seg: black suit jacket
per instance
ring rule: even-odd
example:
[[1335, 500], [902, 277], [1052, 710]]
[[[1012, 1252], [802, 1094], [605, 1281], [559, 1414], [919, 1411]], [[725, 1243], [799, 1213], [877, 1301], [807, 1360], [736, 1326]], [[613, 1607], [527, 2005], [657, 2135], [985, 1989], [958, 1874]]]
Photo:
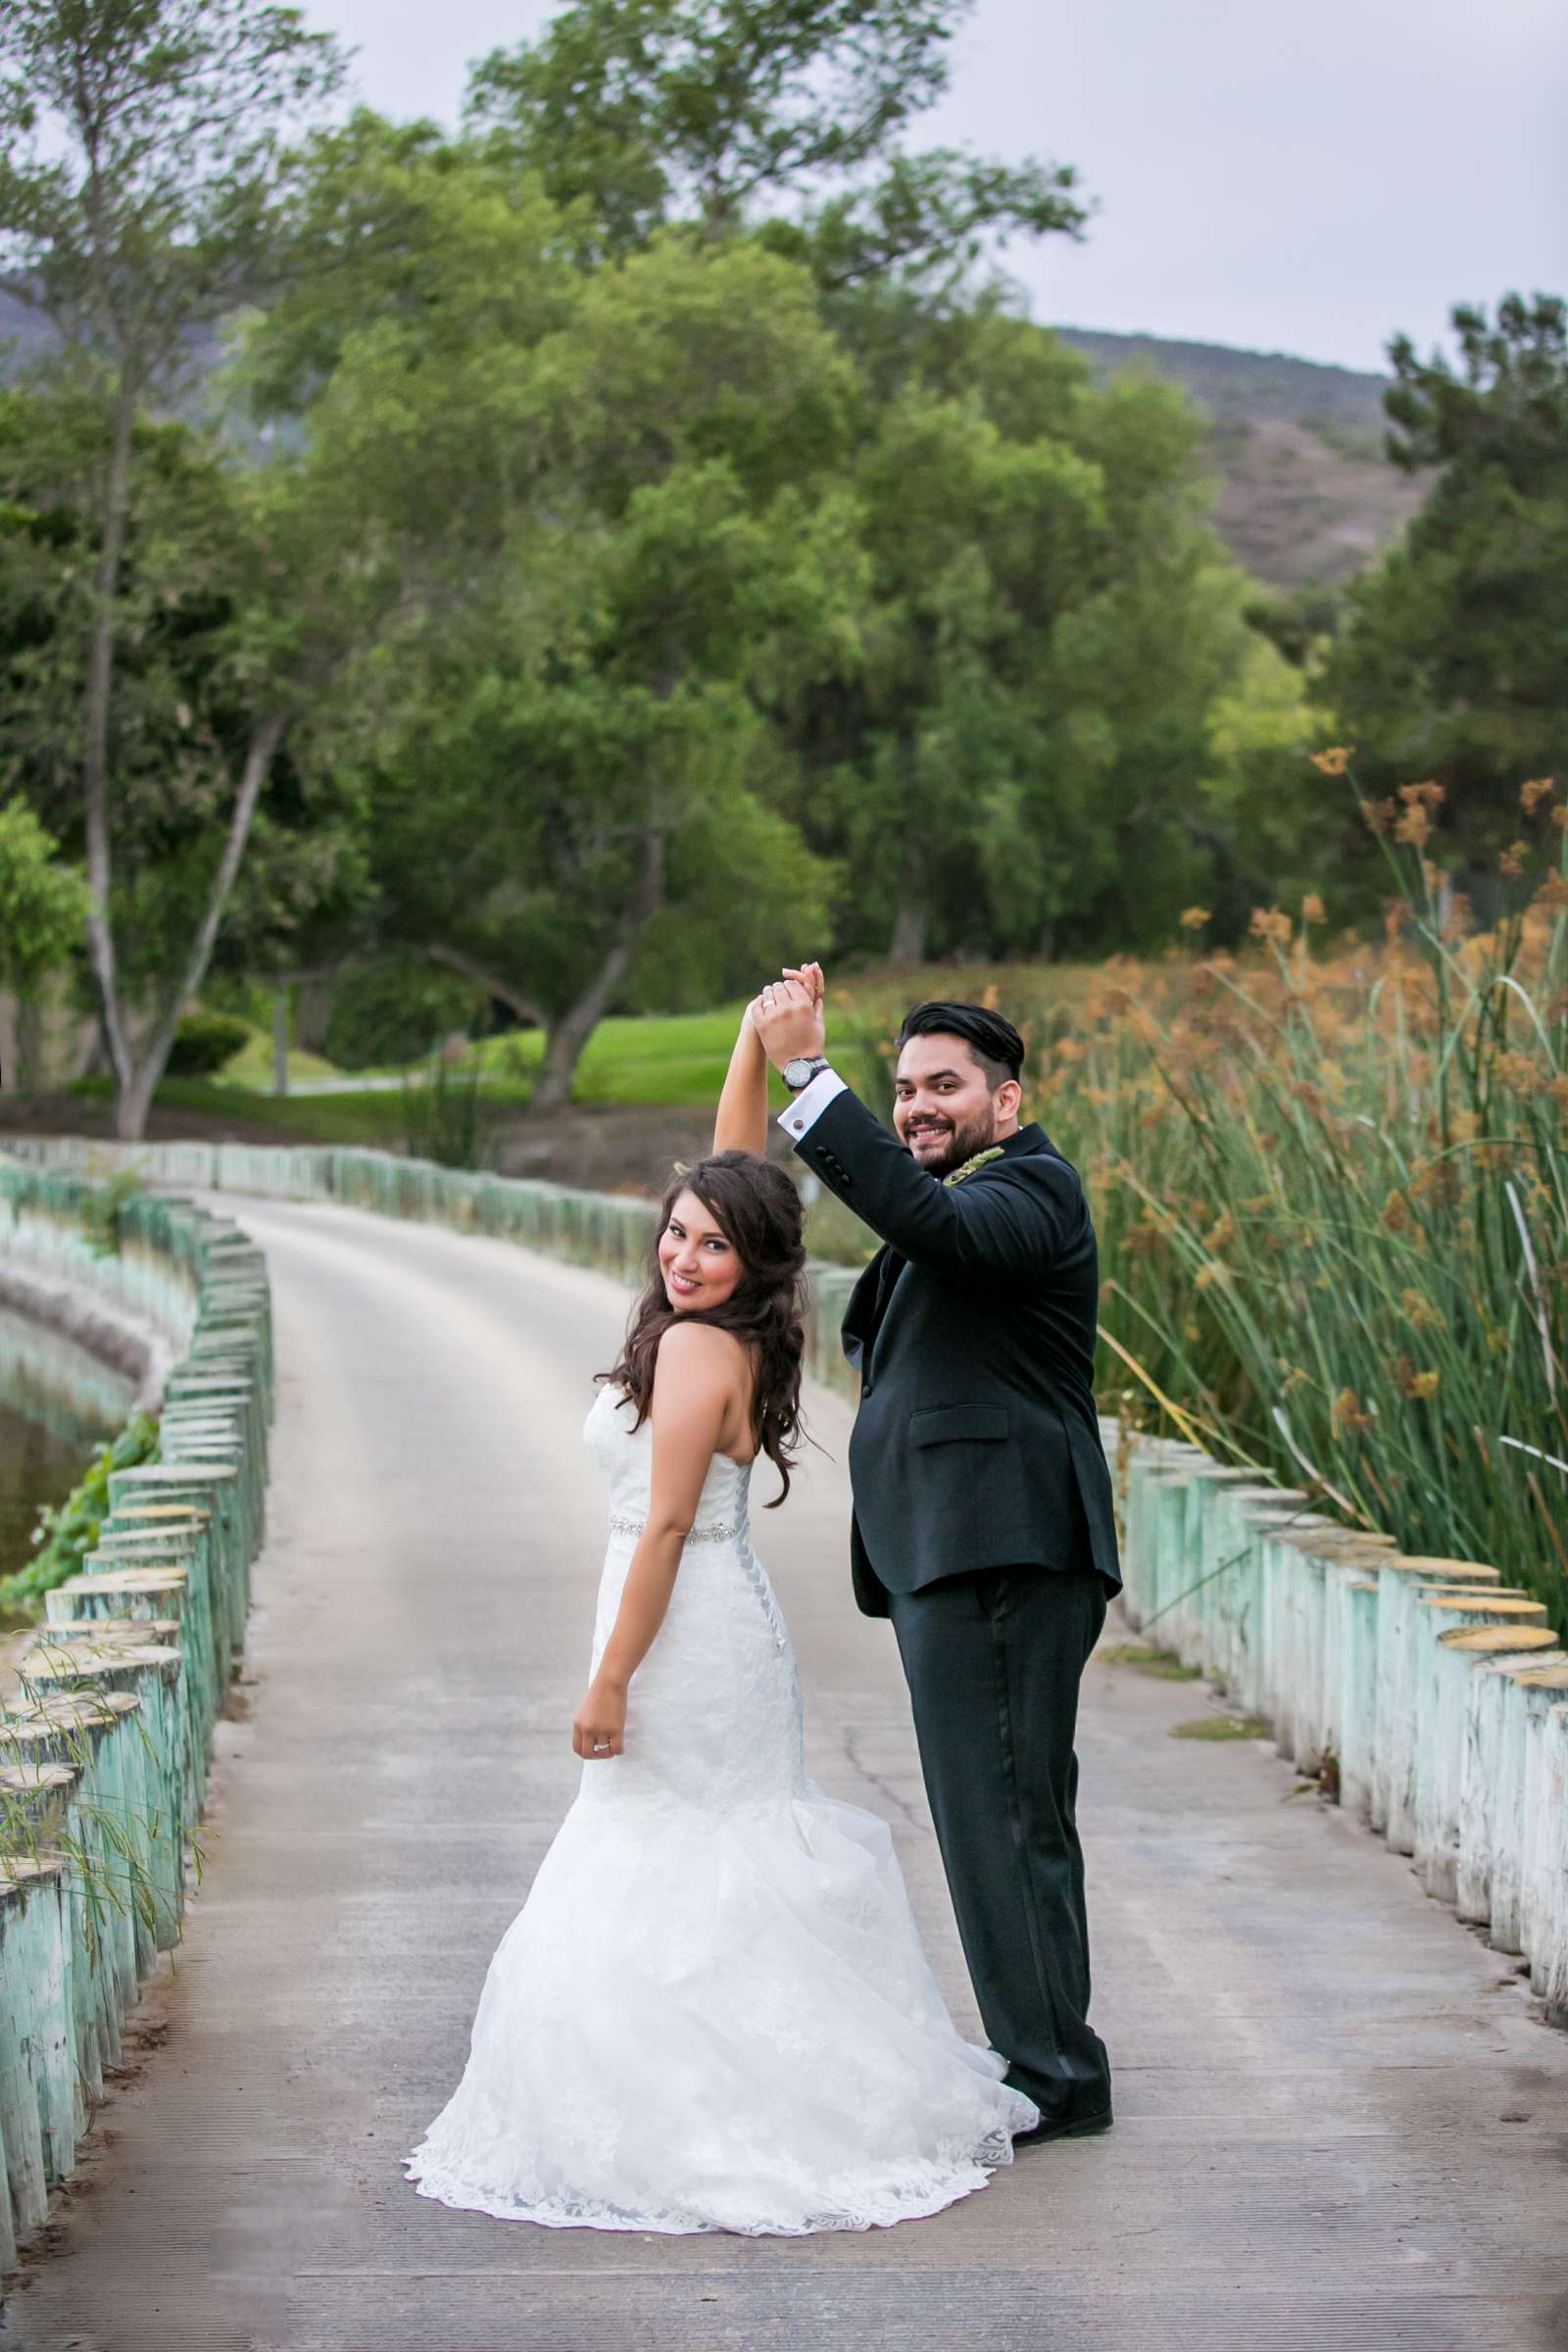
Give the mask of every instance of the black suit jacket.
[[855, 1289], [843, 1325], [844, 1349], [862, 1381], [852, 1446], [852, 1561], [857, 1598], [865, 1614], [887, 1615], [889, 1591], [907, 1592], [956, 1573], [1005, 1565], [1093, 1566], [1113, 1591], [1120, 1587], [1111, 1482], [1100, 1439], [1092, 1387], [1099, 1288], [1097, 1242], [1077, 1173], [1033, 1124], [1004, 1142], [1001, 1156], [951, 1187], [927, 1173], [852, 1091], [842, 1093], [795, 1145], [799, 1155], [886, 1242]]

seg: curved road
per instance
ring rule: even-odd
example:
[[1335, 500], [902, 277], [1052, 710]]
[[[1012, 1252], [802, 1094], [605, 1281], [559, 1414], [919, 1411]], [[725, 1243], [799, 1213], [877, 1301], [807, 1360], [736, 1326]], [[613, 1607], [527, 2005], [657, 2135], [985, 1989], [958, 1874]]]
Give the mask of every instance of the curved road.
[[[1296, 1785], [1263, 1745], [1170, 1741], [1168, 1727], [1203, 1709], [1201, 1690], [1097, 1664], [1086, 1687], [1083, 1802], [1101, 2025], [1117, 2070], [1118, 2128], [1103, 2139], [1038, 2148], [948, 2214], [895, 2230], [792, 2241], [555, 2233], [446, 2211], [410, 2191], [398, 2164], [457, 2079], [482, 1973], [576, 1784], [567, 1729], [584, 1669], [602, 1543], [602, 1494], [577, 1441], [593, 1371], [611, 1362], [627, 1297], [608, 1280], [491, 1243], [333, 1209], [222, 1200], [270, 1254], [281, 1373], [270, 1544], [258, 1571], [241, 1715], [221, 1723], [205, 1877], [173, 1973], [143, 2005], [152, 2054], [107, 2107], [55, 2246], [11, 2303], [0, 2339], [34, 2352], [489, 2352], [549, 2345], [556, 2352], [1160, 2352], [1190, 2346], [1475, 2352], [1568, 2345], [1568, 2038], [1539, 2025], [1513, 1971], [1420, 1893], [1403, 1863]], [[932, 1956], [957, 2013], [974, 2027], [920, 1787], [892, 1639], [854, 1612], [845, 1568], [847, 1407], [820, 1393], [799, 1495], [760, 1535], [802, 1654], [816, 1776], [892, 1819]]]

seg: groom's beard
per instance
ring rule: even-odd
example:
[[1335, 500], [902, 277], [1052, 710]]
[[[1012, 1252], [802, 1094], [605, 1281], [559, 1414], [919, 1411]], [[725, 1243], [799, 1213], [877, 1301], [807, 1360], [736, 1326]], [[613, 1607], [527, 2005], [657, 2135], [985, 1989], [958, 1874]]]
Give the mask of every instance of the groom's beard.
[[921, 1167], [939, 1178], [946, 1176], [978, 1152], [989, 1148], [995, 1141], [996, 1116], [994, 1101], [989, 1101], [984, 1111], [962, 1123], [943, 1121], [935, 1114], [921, 1113], [921, 1124], [928, 1129], [945, 1125], [950, 1132], [934, 1141], [929, 1132], [921, 1141], [921, 1149], [915, 1150], [913, 1139], [906, 1139], [906, 1147]]

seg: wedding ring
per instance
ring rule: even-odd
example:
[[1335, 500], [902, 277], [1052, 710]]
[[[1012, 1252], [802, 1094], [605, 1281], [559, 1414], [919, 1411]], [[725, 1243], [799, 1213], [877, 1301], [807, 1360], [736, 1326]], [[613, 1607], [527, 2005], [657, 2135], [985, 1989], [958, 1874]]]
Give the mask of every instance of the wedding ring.
[[611, 1752], [611, 1743], [594, 1743], [592, 1752], [596, 1754], [602, 1754]]

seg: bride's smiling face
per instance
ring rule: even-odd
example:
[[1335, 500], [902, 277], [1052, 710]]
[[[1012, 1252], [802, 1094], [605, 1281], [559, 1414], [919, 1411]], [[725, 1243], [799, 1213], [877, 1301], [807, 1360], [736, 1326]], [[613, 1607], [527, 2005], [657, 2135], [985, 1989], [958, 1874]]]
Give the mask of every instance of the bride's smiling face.
[[719, 1306], [732, 1296], [744, 1274], [743, 1260], [712, 1213], [691, 1191], [683, 1191], [677, 1198], [658, 1246], [658, 1256], [667, 1298], [672, 1308], [679, 1311]]

